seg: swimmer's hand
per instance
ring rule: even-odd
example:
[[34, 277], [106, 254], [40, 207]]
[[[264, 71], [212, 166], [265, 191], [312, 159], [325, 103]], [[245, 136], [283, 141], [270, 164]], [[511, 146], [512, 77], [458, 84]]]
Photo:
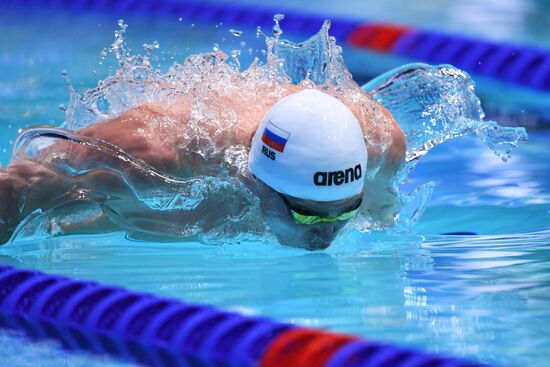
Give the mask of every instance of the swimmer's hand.
[[7, 167], [0, 169], [0, 244], [4, 244], [8, 241], [19, 224], [26, 216], [38, 208], [46, 210], [56, 203], [56, 198], [69, 189], [70, 184], [68, 180], [53, 170], [37, 162], [29, 160], [22, 160], [18, 161], [14, 161]]
[[365, 187], [364, 198], [366, 213], [374, 222], [374, 227], [393, 227], [395, 224], [402, 206], [402, 203], [396, 190], [391, 185], [391, 181], [376, 176], [375, 179], [366, 182]]

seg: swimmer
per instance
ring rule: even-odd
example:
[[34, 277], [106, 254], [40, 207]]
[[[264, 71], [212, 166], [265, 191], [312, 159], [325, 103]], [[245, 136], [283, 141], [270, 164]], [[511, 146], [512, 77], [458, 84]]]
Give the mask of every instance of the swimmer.
[[[382, 125], [368, 119], [360, 112], [361, 106], [320, 90], [288, 84], [279, 95], [268, 90], [257, 90], [258, 102], [252, 105], [241, 96], [213, 95], [208, 100], [210, 108], [235, 110], [237, 124], [220, 135], [210, 131], [220, 152], [238, 144], [249, 148], [247, 172], [235, 173], [245, 186], [258, 197], [264, 219], [281, 244], [314, 250], [327, 248], [343, 227], [361, 210], [383, 226], [393, 226], [400, 204], [391, 184], [403, 166], [406, 148], [406, 139], [400, 127], [385, 108], [377, 102], [371, 101], [391, 125], [391, 144], [383, 152], [370, 145], [364, 136], [377, 134]], [[145, 103], [118, 116], [81, 129], [78, 134], [107, 142], [164, 173], [178, 177], [192, 177], [198, 175], [216, 175], [222, 158], [208, 158], [192, 153], [183, 144], [180, 135], [159, 127], [159, 121], [170, 120], [174, 129], [185, 129], [191, 118], [193, 99], [184, 96], [171, 103]], [[69, 154], [75, 161], [94, 159], [98, 161], [108, 158], [94, 156], [77, 144], [59, 142], [41, 152], [38, 160], [25, 159], [14, 160], [0, 171], [0, 243], [6, 242], [20, 222], [35, 209], [48, 210], [57, 199], [76, 189], [82, 184], [50, 167], [47, 162], [60, 154]], [[131, 222], [132, 230], [162, 234], [164, 221], [187, 221], [207, 218], [212, 223], [223, 221], [225, 212], [232, 204], [214, 203], [189, 217], [149, 212], [141, 206], [127, 201], [126, 205], [135, 217]], [[125, 220], [114, 220], [112, 213], [102, 213], [73, 229], [69, 224], [62, 232], [88, 233], [117, 230], [129, 230]], [[88, 187], [99, 187], [115, 196], [124, 197], [123, 180], [105, 170], [86, 177]], [[380, 168], [374, 177], [367, 179], [366, 174], [372, 162], [381, 162]]]

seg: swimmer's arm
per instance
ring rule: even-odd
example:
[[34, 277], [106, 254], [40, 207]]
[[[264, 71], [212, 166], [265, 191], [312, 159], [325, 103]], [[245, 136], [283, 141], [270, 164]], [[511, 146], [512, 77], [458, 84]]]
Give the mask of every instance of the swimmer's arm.
[[[47, 210], [59, 203], [59, 197], [75, 190], [75, 180], [60, 174], [48, 165], [58, 152], [69, 154], [76, 165], [81, 160], [105, 161], [111, 158], [100, 153], [96, 155], [92, 152], [76, 144], [65, 141], [58, 141], [43, 150], [36, 159], [26, 159], [14, 160], [6, 167], [0, 169], [0, 244], [8, 240], [16, 226], [30, 213], [37, 209]], [[126, 112], [115, 118], [108, 119], [80, 130], [81, 134], [98, 138], [115, 145], [160, 171], [172, 174], [177, 173], [180, 166], [175, 142], [165, 139], [161, 141], [155, 128], [159, 125], [149, 124], [150, 121], [164, 117], [181, 119], [175, 123], [186, 123], [188, 119], [186, 112], [187, 104], [170, 109], [163, 106], [152, 104], [146, 104]], [[90, 228], [99, 226], [103, 229], [112, 228], [111, 224], [103, 218], [97, 218], [97, 223], [90, 223]]]
[[[146, 103], [130, 110], [115, 118], [111, 118], [79, 130], [81, 134], [97, 138], [113, 144], [136, 158], [164, 173], [178, 176], [180, 172], [200, 172], [204, 162], [180, 154], [181, 144], [175, 129], [184, 129], [189, 121], [192, 103], [183, 97], [170, 104]], [[109, 157], [100, 153], [98, 155], [73, 143], [60, 141], [45, 149], [36, 160], [24, 160], [14, 161], [7, 167], [0, 169], [0, 244], [5, 242], [22, 219], [31, 212], [39, 208], [45, 210], [56, 204], [55, 198], [74, 190], [75, 182], [48, 167], [50, 159], [58, 153], [68, 153], [75, 164], [82, 160], [107, 161]], [[106, 230], [113, 229], [114, 225], [102, 215], [80, 225], [68, 226], [66, 232], [80, 232], [85, 227], [89, 230]], [[80, 184], [89, 185], [93, 180], [88, 177], [88, 182], [83, 181], [87, 178], [81, 177]], [[96, 178], [95, 182], [109, 182], [109, 180]], [[238, 141], [229, 141], [230, 145], [242, 142]], [[111, 186], [107, 190], [115, 190], [115, 186]], [[237, 134], [236, 138], [240, 139], [243, 135]], [[253, 119], [244, 119], [252, 123]]]
[[380, 168], [374, 178], [365, 182], [365, 193], [364, 198], [367, 210], [370, 216], [381, 225], [385, 227], [390, 227], [394, 225], [396, 217], [400, 210], [402, 205], [395, 186], [397, 178], [405, 163], [405, 157], [407, 145], [405, 136], [402, 130], [388, 111], [384, 108], [386, 116], [391, 123], [392, 144], [379, 156], [374, 156], [378, 153], [370, 153], [375, 150], [369, 150], [369, 161], [383, 160]]
[[[54, 209], [53, 216], [56, 220], [56, 232], [67, 234], [76, 234], [106, 232], [120, 230], [161, 235], [168, 235], [181, 224], [197, 218], [205, 221], [204, 214], [218, 212], [213, 208], [204, 212], [204, 207], [196, 213], [192, 211], [157, 211], [151, 209], [138, 200], [122, 177], [110, 171], [99, 170], [75, 177], [68, 177], [37, 161], [29, 160], [13, 161], [9, 166], [0, 169], [0, 244], [7, 242], [21, 221], [31, 213], [37, 210], [44, 212]], [[72, 214], [82, 212], [82, 207], [95, 202], [96, 211], [69, 219]], [[87, 198], [89, 192], [94, 196], [102, 196], [97, 198]], [[220, 216], [212, 216], [211, 221], [216, 219]]]

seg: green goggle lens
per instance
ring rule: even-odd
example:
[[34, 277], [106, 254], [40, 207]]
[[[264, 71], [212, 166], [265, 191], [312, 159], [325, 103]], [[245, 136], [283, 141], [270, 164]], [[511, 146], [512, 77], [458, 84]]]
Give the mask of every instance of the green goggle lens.
[[357, 200], [353, 206], [349, 210], [338, 215], [334, 217], [327, 217], [311, 213], [305, 214], [307, 213], [307, 209], [300, 213], [301, 209], [292, 206], [288, 199], [282, 194], [277, 192], [277, 193], [283, 201], [286, 206], [289, 213], [292, 217], [295, 222], [299, 224], [310, 225], [316, 224], [324, 222], [330, 222], [343, 221], [348, 220], [356, 216], [360, 208], [362, 201], [362, 197]]
[[298, 213], [294, 210], [290, 210], [292, 216], [295, 222], [302, 224], [310, 225], [319, 223], [324, 222], [328, 222], [343, 221], [348, 220], [354, 217], [358, 212], [359, 208], [346, 212], [345, 212], [335, 217], [330, 218], [313, 215], [306, 215]]

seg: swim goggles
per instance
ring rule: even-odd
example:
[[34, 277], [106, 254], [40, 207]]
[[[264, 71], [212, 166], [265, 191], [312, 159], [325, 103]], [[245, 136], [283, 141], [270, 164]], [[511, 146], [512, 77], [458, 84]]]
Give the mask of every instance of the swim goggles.
[[326, 217], [312, 214], [307, 211], [292, 205], [285, 196], [279, 193], [284, 202], [288, 209], [290, 214], [296, 223], [300, 224], [309, 225], [317, 224], [323, 222], [328, 222], [345, 221], [350, 219], [357, 215], [362, 202], [362, 198], [358, 199], [351, 208], [351, 209], [342, 213], [337, 216], [333, 217]]

